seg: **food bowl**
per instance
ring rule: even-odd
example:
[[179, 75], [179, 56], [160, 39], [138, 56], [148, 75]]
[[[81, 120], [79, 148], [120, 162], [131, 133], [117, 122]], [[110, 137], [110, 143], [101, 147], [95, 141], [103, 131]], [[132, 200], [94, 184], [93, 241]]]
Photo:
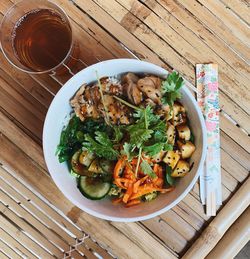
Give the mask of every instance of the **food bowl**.
[[159, 195], [154, 201], [148, 202], [129, 208], [117, 205], [113, 205], [109, 199], [105, 199], [98, 201], [89, 200], [82, 195], [77, 187], [76, 180], [69, 172], [66, 162], [60, 164], [55, 153], [63, 126], [67, 124], [72, 109], [69, 103], [71, 98], [83, 83], [90, 83], [97, 80], [96, 75], [97, 70], [100, 77], [107, 76], [116, 76], [120, 74], [128, 72], [153, 74], [163, 78], [167, 76], [168, 72], [163, 68], [147, 62], [131, 59], [115, 59], [101, 62], [90, 66], [84, 69], [71, 78], [60, 90], [56, 95], [50, 106], [45, 120], [43, 132], [43, 147], [45, 159], [48, 169], [53, 179], [57, 186], [61, 191], [71, 202], [84, 211], [94, 216], [107, 220], [125, 222], [129, 222], [149, 219], [165, 212], [169, 210], [183, 199], [193, 187], [203, 166], [206, 150], [206, 132], [204, 120], [196, 101], [190, 91], [184, 85], [181, 90], [182, 95], [181, 102], [186, 109], [190, 121], [190, 125], [195, 138], [196, 150], [191, 158], [191, 163], [195, 162], [192, 169], [185, 177], [178, 179], [175, 190], [169, 193]]

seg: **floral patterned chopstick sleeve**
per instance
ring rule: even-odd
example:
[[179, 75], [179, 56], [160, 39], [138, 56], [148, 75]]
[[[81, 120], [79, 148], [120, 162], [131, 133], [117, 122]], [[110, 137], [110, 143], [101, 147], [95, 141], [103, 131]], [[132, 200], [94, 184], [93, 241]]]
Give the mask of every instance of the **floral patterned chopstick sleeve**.
[[207, 141], [208, 146], [206, 160], [203, 172], [200, 177], [200, 187], [201, 199], [203, 204], [207, 204], [208, 197], [211, 193], [215, 193], [216, 205], [221, 205], [222, 200], [221, 195], [221, 184], [220, 151], [220, 139], [219, 116], [219, 111], [218, 80], [218, 64], [196, 64], [196, 80], [197, 88], [198, 92], [197, 97], [198, 104], [201, 109], [204, 116], [207, 132]]

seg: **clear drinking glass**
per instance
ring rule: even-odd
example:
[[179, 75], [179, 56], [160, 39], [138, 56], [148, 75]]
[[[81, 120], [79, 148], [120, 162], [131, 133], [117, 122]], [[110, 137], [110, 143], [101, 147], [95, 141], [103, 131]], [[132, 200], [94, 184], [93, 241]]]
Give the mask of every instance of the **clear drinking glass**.
[[11, 7], [5, 14], [0, 26], [0, 45], [3, 53], [10, 63], [17, 68], [25, 72], [35, 74], [49, 73], [53, 74], [57, 73], [61, 74], [66, 70], [70, 71], [69, 67], [77, 59], [72, 56], [75, 51], [76, 42], [74, 42], [72, 28], [67, 14], [57, 5], [47, 0], [30, 0], [28, 1], [22, 0]]

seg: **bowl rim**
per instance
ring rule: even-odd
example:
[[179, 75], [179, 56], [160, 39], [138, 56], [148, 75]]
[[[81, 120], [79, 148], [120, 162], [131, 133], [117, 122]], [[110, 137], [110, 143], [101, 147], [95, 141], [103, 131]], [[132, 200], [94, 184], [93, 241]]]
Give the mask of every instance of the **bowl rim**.
[[184, 191], [172, 202], [168, 205], [161, 209], [147, 215], [127, 218], [104, 215], [104, 214], [97, 212], [88, 207], [85, 206], [63, 191], [53, 174], [49, 164], [47, 163], [48, 159], [47, 158], [52, 154], [49, 154], [46, 141], [48, 136], [49, 131], [47, 130], [49, 125], [49, 118], [53, 115], [52, 110], [58, 97], [65, 87], [75, 80], [79, 74], [95, 68], [97, 64], [100, 65], [105, 65], [109, 63], [113, 65], [117, 64], [133, 62], [139, 64], [137, 65], [144, 64], [153, 67], [156, 69], [161, 70], [166, 74], [170, 73], [163, 68], [159, 66], [149, 62], [133, 59], [127, 59], [123, 58], [121, 59], [112, 59], [99, 62], [87, 67], [80, 71], [68, 80], [60, 89], [54, 97], [48, 109], [44, 123], [42, 141], [43, 139], [43, 151], [46, 164], [51, 177], [58, 188], [63, 194], [66, 198], [79, 208], [91, 215], [101, 219], [112, 221], [121, 222], [133, 222], [146, 220], [152, 218], [161, 214], [171, 209], [182, 200], [184, 199], [186, 195], [190, 192], [198, 178], [203, 167], [205, 161], [207, 146], [207, 139], [206, 128], [204, 118], [200, 109], [197, 103], [190, 90], [184, 85], [182, 89], [185, 93], [192, 101], [195, 110], [198, 115], [198, 118], [201, 125], [202, 139], [202, 147], [201, 156], [197, 170], [197, 171], [193, 178]]

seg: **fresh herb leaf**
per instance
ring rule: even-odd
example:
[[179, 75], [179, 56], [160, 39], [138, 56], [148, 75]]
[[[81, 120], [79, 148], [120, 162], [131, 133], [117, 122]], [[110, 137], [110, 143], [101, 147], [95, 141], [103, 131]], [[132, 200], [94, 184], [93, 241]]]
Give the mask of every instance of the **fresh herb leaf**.
[[180, 88], [184, 85], [184, 81], [182, 77], [180, 77], [180, 75], [174, 71], [174, 72], [168, 75], [167, 79], [162, 82], [162, 94], [163, 92], [162, 102], [163, 104], [167, 104], [171, 106], [173, 106], [174, 101], [177, 99], [181, 98]]
[[117, 150], [114, 149], [111, 141], [106, 138], [107, 136], [108, 135], [98, 132], [95, 138], [96, 140], [93, 139], [89, 134], [85, 134], [85, 142], [82, 143], [83, 147], [88, 149], [88, 151], [89, 151], [96, 154], [99, 158], [100, 157], [110, 160], [115, 160], [117, 159], [119, 154]]
[[163, 147], [163, 150], [166, 151], [172, 151], [173, 149], [173, 145], [169, 144], [170, 143], [165, 143]]
[[112, 146], [112, 143], [107, 134], [108, 133], [98, 131], [94, 134], [96, 134], [95, 139], [101, 144], [105, 146]]
[[81, 122], [79, 118], [75, 116], [73, 116], [70, 120], [67, 126], [62, 130], [60, 138], [60, 142], [58, 146], [57, 145], [56, 155], [58, 155], [59, 162], [61, 163], [70, 159], [75, 150], [80, 148], [80, 145], [76, 136]]
[[137, 126], [136, 124], [134, 128], [133, 125], [129, 128], [130, 139], [130, 143], [138, 148], [140, 148], [143, 144], [145, 142], [150, 139], [153, 132], [153, 130], [146, 129], [135, 127]]
[[127, 156], [127, 160], [130, 161], [134, 158], [133, 157], [137, 156], [136, 155], [132, 150], [133, 149], [132, 145], [126, 142], [125, 142], [123, 146], [122, 154]]
[[175, 179], [171, 176], [172, 170], [172, 168], [170, 166], [166, 165], [166, 182], [171, 186], [173, 186], [175, 182]]
[[134, 118], [138, 118], [137, 123], [142, 123], [144, 124], [144, 128], [148, 129], [151, 125], [159, 121], [160, 119], [160, 117], [158, 115], [154, 114], [152, 107], [148, 105], [145, 109], [138, 110], [133, 114]]
[[121, 126], [119, 126], [113, 125], [112, 127], [114, 131], [114, 140], [112, 140], [116, 143], [119, 143], [123, 137], [124, 135], [122, 131], [122, 130]]
[[191, 131], [190, 140], [194, 145], [195, 138], [192, 132]]
[[147, 175], [149, 175], [149, 177], [153, 178], [157, 177], [156, 176], [155, 172], [154, 172], [149, 164], [144, 160], [143, 159], [140, 165], [140, 167], [143, 173]]
[[156, 155], [160, 152], [161, 152], [164, 146], [164, 144], [162, 143], [155, 143], [155, 144], [148, 146], [143, 147], [143, 151], [147, 153], [146, 154], [152, 157]]

